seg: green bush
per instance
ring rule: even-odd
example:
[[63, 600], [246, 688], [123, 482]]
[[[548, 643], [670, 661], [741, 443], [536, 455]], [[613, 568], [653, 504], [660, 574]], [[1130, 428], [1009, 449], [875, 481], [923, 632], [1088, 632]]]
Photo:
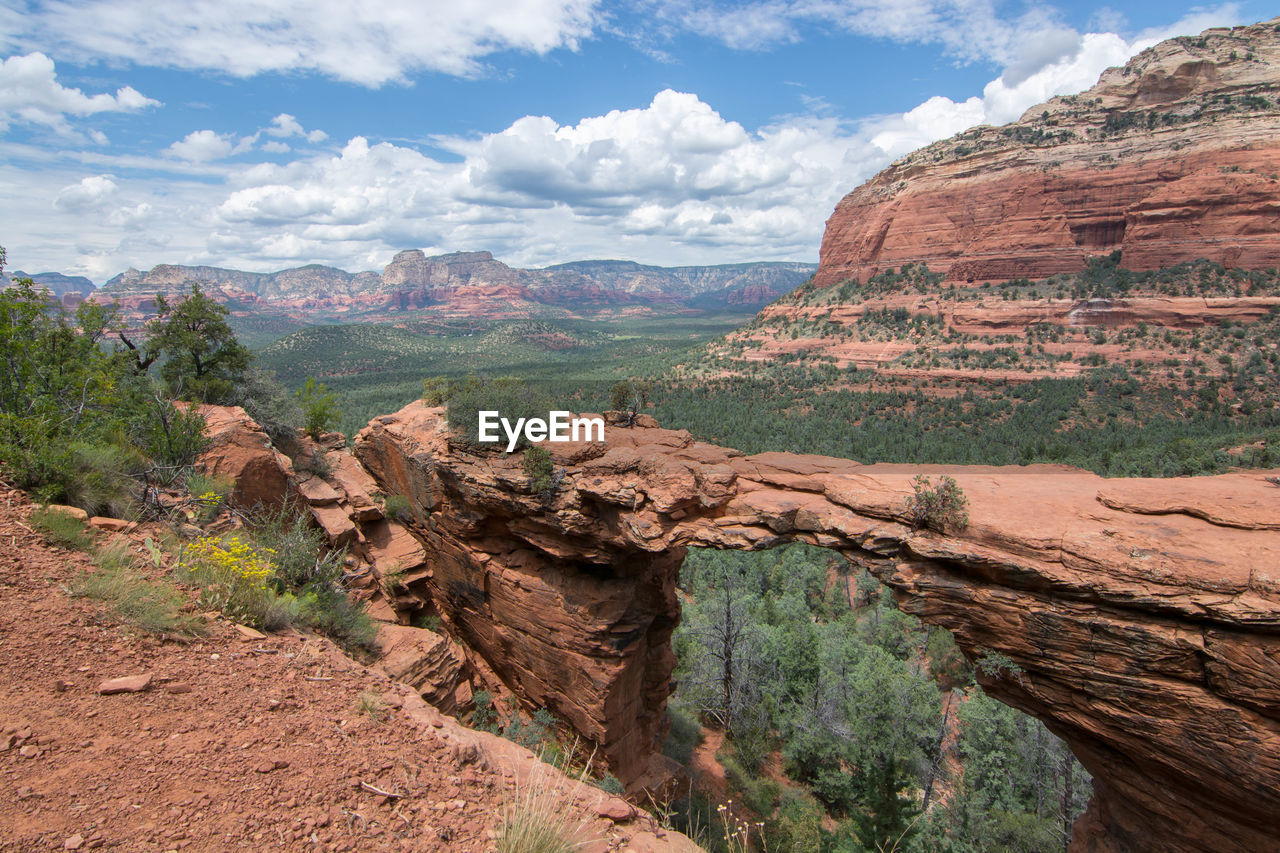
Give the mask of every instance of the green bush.
[[521, 464], [522, 468], [528, 478], [528, 484], [530, 491], [545, 498], [550, 498], [554, 493], [556, 487], [555, 476], [555, 471], [549, 452], [543, 448], [533, 444], [525, 449]]
[[341, 418], [341, 411], [338, 406], [337, 396], [322, 383], [317, 383], [315, 378], [308, 376], [303, 388], [296, 393], [303, 411], [304, 427], [309, 436], [314, 440], [319, 440], [321, 434], [331, 430]]
[[913, 494], [908, 500], [908, 512], [915, 528], [926, 528], [945, 533], [947, 529], [962, 530], [968, 526], [967, 499], [954, 479], [946, 475], [941, 476], [935, 485], [928, 476], [918, 475], [912, 479]]
[[696, 716], [676, 701], [669, 701], [667, 708], [667, 718], [669, 722], [669, 730], [662, 747], [663, 754], [684, 766], [688, 766], [692, 760], [693, 753], [702, 740], [701, 728]]
[[100, 548], [93, 557], [98, 569], [78, 577], [70, 587], [73, 595], [95, 599], [110, 605], [112, 615], [121, 621], [144, 630], [163, 633], [199, 634], [203, 624], [199, 618], [182, 611], [188, 600], [172, 583], [164, 579], [152, 580], [138, 569], [135, 561], [124, 542]]
[[[545, 418], [554, 407], [547, 391], [540, 384], [532, 385], [516, 377], [500, 377], [493, 379], [483, 379], [472, 376], [460, 382], [451, 384], [448, 391], [448, 424], [466, 445], [479, 449], [506, 449], [507, 443], [505, 435], [496, 443], [480, 443], [478, 432], [478, 413], [483, 410], [496, 411], [513, 425], [521, 418]], [[516, 450], [528, 444], [522, 433], [516, 444]]]
[[290, 594], [296, 597], [296, 608], [286, 598], [279, 608], [278, 618], [288, 617], [290, 621], [319, 631], [349, 651], [372, 651], [377, 628], [360, 603], [356, 602], [347, 594], [344, 584], [346, 551], [330, 549], [323, 533], [310, 522], [306, 512], [287, 504], [278, 510], [259, 512], [250, 518], [248, 530], [258, 546], [271, 552], [274, 569], [274, 590], [281, 597]]
[[152, 408], [154, 416], [147, 419], [143, 439], [144, 446], [148, 454], [158, 463], [166, 466], [179, 467], [192, 464], [207, 447], [206, 421], [193, 406], [185, 412], [166, 401], [156, 401]]
[[405, 523], [413, 520], [414, 514], [411, 502], [404, 496], [396, 494], [386, 496], [383, 508], [386, 517]]

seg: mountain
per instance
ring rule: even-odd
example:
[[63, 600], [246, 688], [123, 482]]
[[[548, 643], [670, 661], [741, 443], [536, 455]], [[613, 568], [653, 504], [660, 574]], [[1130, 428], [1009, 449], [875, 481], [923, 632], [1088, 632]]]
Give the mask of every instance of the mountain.
[[1017, 121], [1001, 127], [979, 126], [904, 157], [843, 198], [827, 222], [816, 283], [827, 286], [922, 262], [951, 282], [980, 282], [1081, 272], [1089, 257], [1119, 250], [1128, 269], [1149, 270], [1203, 257], [1232, 268], [1261, 269], [1280, 264], [1280, 17], [1248, 27], [1209, 29], [1199, 36], [1170, 39], [1142, 52], [1121, 68], [1109, 68], [1094, 87], [1078, 95], [1054, 98], [1029, 110]]
[[381, 272], [351, 273], [317, 264], [270, 273], [255, 273], [205, 266], [160, 265], [146, 272], [132, 269], [106, 282], [99, 298], [117, 298], [128, 312], [150, 313], [156, 293], [179, 294], [195, 281], [212, 297], [241, 313], [273, 312], [299, 320], [336, 319], [391, 319], [404, 311], [423, 311], [443, 317], [460, 319], [588, 316], [618, 310], [641, 312], [761, 306], [798, 286], [813, 274], [814, 265], [795, 263], [759, 263], [666, 268], [621, 261], [582, 261], [540, 269], [517, 269], [495, 260], [490, 252], [461, 252], [427, 257], [421, 250], [400, 251]]
[[30, 278], [38, 286], [46, 288], [69, 310], [74, 309], [78, 304], [95, 291], [96, 287], [92, 281], [82, 276], [69, 276], [56, 272], [47, 272], [32, 274], [19, 270], [14, 270], [9, 273], [0, 274], [0, 289], [9, 287], [13, 279]]
[[762, 310], [754, 322], [710, 349], [711, 361], [724, 376], [749, 374], [768, 362], [857, 369], [856, 387], [919, 389], [928, 395], [990, 394], [993, 381], [1015, 384], [1086, 377], [1103, 368], [1147, 391], [1162, 387], [1169, 397], [1146, 396], [1141, 403], [1171, 415], [1220, 405], [1244, 414], [1269, 409], [1280, 388], [1276, 339], [1280, 328], [1280, 41], [1280, 19], [1163, 42], [1103, 74], [1097, 85], [1080, 95], [1054, 98], [1007, 126], [974, 128], [905, 156], [843, 198], [828, 221], [815, 279]]

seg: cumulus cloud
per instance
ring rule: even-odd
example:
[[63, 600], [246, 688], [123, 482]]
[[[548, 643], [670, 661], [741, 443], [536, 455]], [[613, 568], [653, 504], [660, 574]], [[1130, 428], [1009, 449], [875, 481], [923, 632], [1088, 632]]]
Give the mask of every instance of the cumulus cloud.
[[322, 142], [328, 138], [328, 134], [322, 130], [316, 129], [308, 131], [300, 124], [294, 116], [286, 113], [281, 113], [274, 118], [269, 126], [260, 132], [278, 138], [301, 137], [312, 143]]
[[59, 191], [53, 202], [55, 209], [67, 212], [82, 213], [101, 208], [117, 193], [118, 187], [112, 175], [98, 175], [84, 178], [80, 182], [65, 187]]
[[206, 129], [192, 132], [181, 140], [173, 143], [166, 149], [167, 153], [184, 160], [199, 163], [209, 162], [229, 156], [238, 146], [227, 137]]
[[213, 70], [243, 77], [266, 72], [309, 71], [368, 86], [404, 81], [411, 73], [425, 71], [468, 76], [480, 71], [484, 57], [506, 49], [543, 54], [559, 48], [575, 49], [580, 40], [590, 35], [596, 19], [595, 0], [473, 0], [463, 3], [423, 3], [418, 0], [383, 0], [375, 5], [333, 0], [223, 0], [213, 4], [198, 0], [158, 3], [148, 0], [56, 0], [38, 5], [16, 21], [22, 41], [43, 45], [81, 59], [107, 58], [163, 67]]
[[73, 133], [66, 116], [81, 117], [104, 112], [128, 112], [159, 105], [158, 101], [147, 97], [131, 87], [120, 87], [114, 95], [105, 93], [86, 95], [80, 89], [64, 87], [58, 82], [54, 61], [43, 53], [35, 52], [22, 56], [12, 56], [0, 63], [0, 132], [15, 123], [44, 125], [62, 133]]
[[958, 102], [938, 95], [901, 115], [882, 118], [868, 123], [874, 145], [893, 159], [929, 143], [979, 124], [999, 125], [1018, 119], [1026, 110], [1055, 96], [1079, 92], [1092, 86], [1107, 67], [1118, 66], [1146, 48], [1172, 36], [1238, 22], [1239, 8], [1233, 3], [1214, 10], [1199, 10], [1167, 27], [1145, 31], [1130, 40], [1113, 33], [1091, 33], [1076, 37], [1066, 30], [1055, 31], [1046, 41], [1025, 46], [1015, 61], [1001, 75], [984, 86], [983, 93]]
[[[176, 177], [159, 186], [144, 179], [66, 172], [53, 184], [0, 161], [0, 205], [19, 210], [18, 199], [58, 197], [54, 207], [43, 204], [44, 216], [64, 217], [76, 205], [102, 204], [76, 233], [85, 255], [82, 269], [142, 267], [162, 262], [210, 263], [260, 270], [307, 262], [329, 263], [349, 269], [377, 268], [403, 247], [429, 250], [488, 249], [511, 264], [534, 266], [577, 258], [620, 257], [670, 264], [815, 258], [825, 219], [840, 196], [904, 153], [979, 123], [1004, 123], [1051, 96], [1086, 89], [1108, 65], [1119, 64], [1163, 35], [1072, 34], [1058, 29], [1044, 44], [1014, 51], [1006, 68], [974, 96], [960, 101], [936, 96], [903, 113], [848, 122], [820, 109], [753, 129], [727, 118], [695, 94], [664, 89], [642, 108], [609, 111], [564, 124], [546, 116], [524, 116], [497, 132], [431, 140], [440, 155], [403, 144], [352, 137], [338, 151], [307, 149], [302, 144], [316, 133], [285, 112], [248, 138], [200, 130], [171, 146], [164, 164]], [[55, 261], [69, 241], [48, 236], [67, 233], [36, 215], [17, 223], [11, 243], [44, 247], [43, 267], [73, 269]], [[280, 154], [291, 144], [301, 150], [255, 163], [244, 157], [211, 166], [209, 161], [251, 149]], [[139, 164], [101, 157], [94, 169], [135, 176]], [[1231, 21], [1222, 14], [1173, 25], [1181, 33]], [[198, 172], [202, 180], [180, 180]]]
[[[353, 138], [338, 155], [317, 157], [283, 166], [261, 166], [238, 177], [240, 185], [214, 211], [221, 246], [243, 252], [297, 252], [298, 257], [374, 240], [440, 247], [483, 246], [521, 263], [564, 260], [563, 242], [552, 235], [572, 235], [580, 253], [617, 255], [620, 244], [632, 244], [631, 256], [651, 256], [656, 248], [671, 260], [695, 260], [709, 249], [738, 256], [807, 256], [815, 251], [822, 217], [841, 191], [851, 139], [834, 119], [797, 118], [752, 132], [722, 116], [695, 95], [665, 90], [642, 109], [617, 110], [564, 126], [546, 117], [524, 117], [502, 131], [473, 139], [442, 139], [437, 143], [462, 159], [446, 163], [404, 146]], [[283, 232], [298, 239], [281, 242]]]

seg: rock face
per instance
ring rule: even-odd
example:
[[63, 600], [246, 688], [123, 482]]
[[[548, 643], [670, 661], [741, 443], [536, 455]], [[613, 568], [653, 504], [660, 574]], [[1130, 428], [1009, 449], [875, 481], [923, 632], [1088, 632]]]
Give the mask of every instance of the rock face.
[[334, 549], [346, 549], [347, 583], [357, 599], [367, 602], [369, 615], [382, 622], [377, 639], [379, 657], [376, 666], [394, 679], [410, 685], [430, 704], [451, 715], [470, 704], [476, 667], [463, 648], [437, 632], [409, 625], [410, 621], [434, 615], [432, 600], [415, 594], [408, 585], [428, 575], [425, 550], [400, 521], [387, 517], [375, 497], [379, 487], [347, 449], [340, 433], [326, 434], [317, 442], [300, 433], [290, 443], [288, 456], [275, 447], [264, 430], [239, 407], [200, 405], [197, 410], [205, 419], [209, 446], [196, 463], [205, 473], [227, 479], [231, 485], [230, 501], [239, 509], [277, 511], [287, 503], [306, 511]]
[[[1017, 665], [980, 677], [988, 693], [1047, 722], [1095, 776], [1094, 799], [1077, 826], [1072, 850], [1250, 851], [1274, 848], [1280, 802], [1280, 490], [1257, 472], [1164, 481], [1108, 480], [1072, 468], [862, 466], [848, 460], [768, 453], [750, 457], [650, 425], [608, 427], [605, 443], [545, 445], [564, 478], [550, 500], [530, 492], [517, 454], [472, 453], [451, 445], [439, 410], [416, 403], [371, 423], [357, 438], [356, 454], [385, 490], [407, 496], [416, 508], [429, 571], [412, 585], [433, 600], [452, 631], [529, 704], [550, 708], [601, 747], [618, 776], [630, 785], [643, 776], [661, 737], [673, 662], [668, 640], [679, 615], [673, 584], [687, 546], [757, 550], [796, 540], [838, 550], [892, 587], [902, 609], [950, 630], [971, 660], [996, 653]], [[962, 533], [913, 529], [906, 510], [912, 476], [921, 473], [952, 473], [969, 498], [971, 522]]]
[[1280, 266], [1280, 22], [1279, 18], [1249, 27], [1209, 30], [1198, 38], [1173, 38], [1141, 53], [1123, 67], [1108, 69], [1094, 88], [1031, 108], [1018, 122], [998, 128], [983, 125], [922, 149], [900, 160], [843, 198], [828, 221], [816, 280], [822, 287], [920, 261], [954, 281], [995, 281], [1081, 271], [1088, 257], [1120, 249], [1127, 268], [1143, 271], [1203, 257], [1231, 267], [1259, 269]]

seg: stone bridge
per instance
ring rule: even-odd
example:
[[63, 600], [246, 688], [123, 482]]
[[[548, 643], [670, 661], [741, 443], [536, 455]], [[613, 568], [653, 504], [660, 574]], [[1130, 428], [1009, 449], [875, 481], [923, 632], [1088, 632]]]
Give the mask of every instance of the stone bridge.
[[[416, 403], [372, 422], [357, 438], [356, 455], [385, 491], [407, 496], [420, 513], [414, 532], [424, 543], [428, 563], [408, 580], [431, 599], [454, 635], [478, 654], [506, 685], [531, 705], [549, 708], [601, 748], [618, 778], [633, 786], [643, 782], [661, 740], [674, 660], [669, 641], [680, 615], [675, 585], [686, 547], [756, 550], [797, 540], [836, 550], [892, 588], [901, 609], [949, 630], [971, 661], [993, 651], [1013, 659], [1021, 673], [978, 676], [987, 693], [1040, 719], [1069, 745], [1094, 777], [1094, 797], [1075, 829], [1073, 851], [1262, 851], [1280, 846], [1280, 490], [1259, 472], [1170, 480], [1109, 480], [1073, 468], [871, 465], [824, 457], [769, 453], [752, 456], [696, 441], [687, 433], [662, 429], [644, 415], [635, 427], [609, 426], [604, 443], [545, 444], [562, 476], [553, 497], [531, 494], [518, 454], [470, 451], [449, 440], [441, 410]], [[917, 473], [954, 475], [970, 501], [970, 524], [957, 534], [913, 528], [905, 507]]]

